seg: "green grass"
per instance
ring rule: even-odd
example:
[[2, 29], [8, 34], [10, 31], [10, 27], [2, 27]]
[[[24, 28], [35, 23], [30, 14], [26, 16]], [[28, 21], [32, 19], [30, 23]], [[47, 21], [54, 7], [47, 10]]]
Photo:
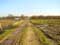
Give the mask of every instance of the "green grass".
[[23, 20], [19, 21], [18, 21], [13, 24], [13, 26], [18, 26], [24, 22]]
[[34, 24], [60, 24], [60, 19], [33, 19], [30, 21]]
[[30, 29], [35, 32], [37, 37], [38, 37], [42, 44], [43, 45], [52, 45], [54, 44], [50, 41], [48, 39], [43, 33], [44, 32], [41, 32], [38, 28], [34, 27], [29, 27], [29, 26], [25, 28], [24, 29], [24, 30], [22, 38], [22, 42], [20, 43], [23, 43], [23, 41], [26, 37], [26, 33], [28, 30], [28, 28], [32, 28]]
[[18, 26], [19, 24], [19, 26], [23, 23], [22, 19], [21, 21], [19, 21], [13, 24], [13, 28], [3, 30], [5, 31], [1, 33], [3, 34], [0, 34], [0, 40], [1, 40], [5, 37], [11, 33], [15, 31], [15, 30]]
[[0, 40], [1, 40], [10, 33], [14, 31], [13, 29], [8, 29], [10, 30], [5, 30], [4, 33], [0, 34]]
[[47, 24], [48, 22], [48, 20], [44, 20], [36, 19], [35, 20], [31, 20], [32, 23], [35, 24]]
[[50, 41], [48, 39], [44, 34], [42, 31], [35, 27], [33, 27], [34, 31], [35, 33], [36, 31], [37, 38], [38, 36], [40, 40], [43, 45], [52, 45], [54, 44]]
[[22, 30], [21, 35], [19, 41], [21, 45], [23, 44], [23, 40], [25, 39], [27, 30], [27, 27], [24, 27]]

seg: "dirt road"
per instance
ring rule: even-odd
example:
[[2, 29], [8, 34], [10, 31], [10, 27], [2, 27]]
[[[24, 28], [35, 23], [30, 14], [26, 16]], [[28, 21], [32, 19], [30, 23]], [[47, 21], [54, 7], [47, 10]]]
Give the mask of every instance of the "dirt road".
[[29, 25], [28, 23], [28, 28], [27, 26], [25, 34], [22, 38], [22, 40], [20, 44], [21, 45], [40, 45], [40, 43], [37, 36], [36, 36], [34, 31], [33, 30], [30, 23]]
[[41, 29], [39, 33], [39, 30], [37, 28], [35, 29], [34, 30], [35, 26], [32, 25], [29, 21], [28, 19], [27, 21], [24, 22], [26, 23], [21, 24], [16, 30], [15, 28], [16, 31], [10, 34], [6, 39], [1, 42], [0, 41], [0, 45], [52, 45], [54, 44], [50, 44], [50, 43], [41, 31]]
[[0, 45], [13, 45], [16, 41], [18, 38], [19, 37], [23, 34], [20, 35], [20, 34], [25, 26], [26, 26], [26, 23], [21, 24], [18, 28], [16, 28], [14, 32], [13, 32], [8, 36], [7, 36], [5, 40], [4, 38], [4, 40], [0, 42]]

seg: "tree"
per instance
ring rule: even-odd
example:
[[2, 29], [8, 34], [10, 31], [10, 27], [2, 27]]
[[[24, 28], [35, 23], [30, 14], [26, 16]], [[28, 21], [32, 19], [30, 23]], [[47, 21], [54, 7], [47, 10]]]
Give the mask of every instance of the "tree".
[[10, 19], [14, 19], [15, 18], [12, 14], [8, 14], [7, 18]]

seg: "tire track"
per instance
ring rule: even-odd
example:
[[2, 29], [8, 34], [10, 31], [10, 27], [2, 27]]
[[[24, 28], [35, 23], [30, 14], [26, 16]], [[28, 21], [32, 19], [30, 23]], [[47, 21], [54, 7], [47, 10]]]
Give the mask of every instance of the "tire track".
[[[58, 45], [55, 39], [51, 37], [53, 35], [51, 34], [56, 32], [51, 32], [55, 29], [51, 30], [50, 27], [48, 30], [47, 26], [42, 25], [42, 26], [37, 27], [39, 26], [34, 26], [37, 28], [43, 33], [44, 33], [44, 34], [50, 42], [54, 45]], [[50, 34], [49, 35], [49, 33], [50, 33]], [[54, 33], [54, 35], [55, 35], [55, 34]]]
[[32, 26], [29, 22], [28, 27], [26, 27], [26, 30], [25, 35], [23, 35], [20, 45], [41, 45], [39, 41], [37, 35], [36, 37], [35, 33], [32, 28]]
[[23, 23], [22, 25], [17, 28], [15, 32], [11, 33], [1, 44], [0, 42], [0, 45], [13, 45], [17, 42], [15, 42], [20, 35], [19, 35], [21, 31], [22, 33], [23, 28], [25, 27], [26, 23]]

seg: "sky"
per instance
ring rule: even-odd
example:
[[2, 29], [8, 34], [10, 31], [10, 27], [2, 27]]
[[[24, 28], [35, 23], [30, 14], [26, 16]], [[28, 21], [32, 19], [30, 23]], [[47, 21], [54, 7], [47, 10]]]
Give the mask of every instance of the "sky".
[[33, 15], [40, 15], [38, 14], [43, 15], [60, 15], [60, 0], [0, 0], [0, 16], [7, 16], [9, 14], [18, 15], [22, 14], [30, 16]]

